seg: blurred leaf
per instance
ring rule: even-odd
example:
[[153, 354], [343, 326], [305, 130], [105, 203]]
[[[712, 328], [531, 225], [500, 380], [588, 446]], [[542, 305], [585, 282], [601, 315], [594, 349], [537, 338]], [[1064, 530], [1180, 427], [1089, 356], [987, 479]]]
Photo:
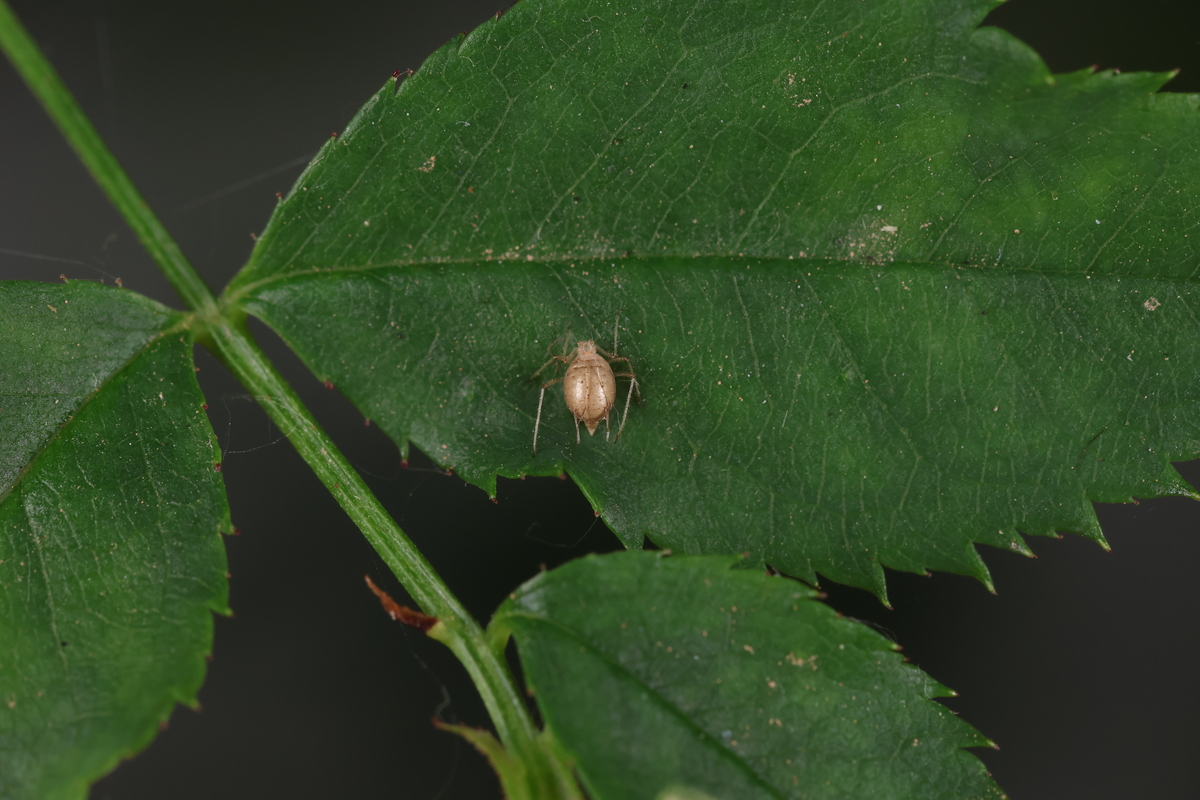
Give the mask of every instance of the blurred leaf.
[[[993, 4], [982, 0], [853, 3], [703, 2], [698, 4], [522, 1], [502, 16], [441, 50], [395, 92], [389, 82], [321, 152], [278, 209], [226, 299], [263, 318], [293, 346], [322, 380], [332, 381], [406, 449], [408, 440], [493, 494], [496, 477], [569, 471], [628, 547], [640, 548], [644, 537], [681, 552], [740, 553], [813, 581], [818, 573], [885, 594], [882, 565], [915, 571], [935, 568], [989, 578], [973, 542], [1028, 552], [1020, 535], [1068, 529], [1103, 541], [1089, 501], [1192, 493], [1169, 463], [1200, 455], [1197, 266], [1200, 120], [1195, 97], [1151, 94], [1168, 75], [1079, 73], [1052, 78], [1037, 55], [998, 29], [973, 29]], [[574, 442], [574, 426], [555, 388], [547, 397], [539, 456], [530, 455], [539, 385], [528, 381], [558, 336], [613, 347], [613, 323], [621, 309], [620, 353], [630, 358], [644, 396], [619, 443]]]
[[491, 625], [514, 633], [523, 666], [549, 730], [570, 754], [593, 798], [654, 798], [674, 786], [673, 796], [690, 797], [678, 784], [721, 798], [969, 798], [1001, 796], [978, 760], [960, 748], [990, 744], [930, 698], [950, 693], [898, 657], [892, 644], [860, 624], [840, 618], [797, 581], [731, 568], [733, 558], [622, 553], [584, 558], [540, 575], [523, 586], [499, 609]]
[[192, 367], [192, 341], [179, 316], [134, 293], [84, 283], [58, 284], [0, 283], [5, 322], [0, 331], [0, 439], [5, 445], [0, 472], [0, 796], [7, 798], [83, 798], [89, 782], [149, 742], [177, 702], [193, 704], [211, 651], [213, 611], [226, 611], [225, 557], [218, 530], [231, 531], [223, 486], [214, 466], [217, 454]]

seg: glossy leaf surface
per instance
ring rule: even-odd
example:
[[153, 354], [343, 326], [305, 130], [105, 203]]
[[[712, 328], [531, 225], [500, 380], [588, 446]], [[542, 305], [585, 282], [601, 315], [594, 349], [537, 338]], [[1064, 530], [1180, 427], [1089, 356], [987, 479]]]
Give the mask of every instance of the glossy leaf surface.
[[[1191, 493], [1168, 463], [1198, 455], [1195, 280], [1200, 127], [1194, 97], [1151, 94], [1167, 75], [1076, 74], [1051, 77], [1035, 54], [999, 30], [974, 29], [990, 2], [612, 4], [524, 0], [501, 17], [442, 49], [395, 93], [390, 83], [324, 149], [279, 208], [228, 296], [264, 319], [403, 446], [410, 440], [492, 493], [497, 475], [571, 473], [629, 547], [651, 540], [687, 552], [743, 553], [810, 580], [818, 573], [885, 594], [881, 564], [916, 571], [934, 567], [988, 578], [973, 542], [1026, 551], [1020, 534], [1068, 529], [1101, 539], [1089, 501]], [[529, 382], [554, 338], [593, 339], [607, 349], [621, 309], [620, 354], [630, 357], [645, 399], [618, 445], [576, 438], [560, 397], [548, 396], [539, 455], [531, 456], [539, 384]]]
[[226, 611], [225, 555], [218, 530], [231, 530], [222, 482], [214, 467], [218, 455], [193, 372], [191, 338], [176, 314], [136, 294], [88, 283], [52, 284], [0, 283], [5, 322], [0, 330], [0, 437], [5, 443], [0, 521], [0, 796], [15, 798], [85, 798], [88, 782], [148, 743], [177, 702], [194, 704], [211, 648], [213, 611]]
[[654, 798], [667, 789], [680, 786], [725, 798], [971, 798], [1000, 796], [977, 760], [961, 748], [989, 743], [931, 699], [949, 693], [914, 667], [904, 664], [891, 643], [862, 625], [841, 618], [815, 599], [815, 592], [791, 579], [731, 568], [735, 559], [624, 553], [577, 560], [526, 583], [497, 613], [491, 626], [513, 632], [525, 673], [552, 734], [573, 758], [592, 798]]

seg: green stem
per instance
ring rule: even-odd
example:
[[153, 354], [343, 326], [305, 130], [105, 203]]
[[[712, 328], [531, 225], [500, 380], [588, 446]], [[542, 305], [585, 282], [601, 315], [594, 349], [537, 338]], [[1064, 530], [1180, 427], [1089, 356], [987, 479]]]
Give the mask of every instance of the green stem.
[[519, 690], [500, 653], [490, 647], [482, 629], [443, 582], [420, 551], [402, 531], [278, 373], [247, 334], [227, 323], [212, 326], [209, 335], [224, 361], [285, 434], [424, 611], [440, 620], [443, 630], [434, 629], [434, 635], [450, 647], [469, 672], [509, 753], [526, 766], [532, 798], [553, 797], [554, 773]]
[[216, 352], [260, 403], [345, 510], [423, 610], [441, 621], [430, 633], [449, 646], [468, 671], [509, 754], [525, 768], [524, 786], [505, 786], [513, 797], [558, 797], [552, 758], [539, 742], [538, 733], [501, 652], [489, 648], [484, 633], [409, 538], [400, 529], [242, 327], [231, 322], [184, 255], [139, 193], [45, 58], [4, 1], [0, 0], [0, 45], [98, 183], [157, 262], [188, 308], [195, 311]]
[[100, 186], [162, 269], [186, 306], [207, 317], [212, 315], [216, 308], [213, 296], [139, 193], [54, 70], [4, 0], [0, 0], [0, 46]]

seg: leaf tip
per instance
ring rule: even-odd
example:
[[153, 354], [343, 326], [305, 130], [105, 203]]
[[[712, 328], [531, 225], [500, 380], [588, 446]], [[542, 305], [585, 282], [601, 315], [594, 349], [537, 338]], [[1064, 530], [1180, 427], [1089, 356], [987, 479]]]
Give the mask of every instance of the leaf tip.
[[875, 595], [880, 602], [885, 608], [892, 609], [887, 591], [886, 577], [883, 568], [879, 561], [873, 559], [870, 564], [867, 580], [862, 585], [863, 588]]
[[1028, 558], [1038, 558], [1020, 534], [1014, 534], [1012, 538], [1009, 542], [1009, 549], [1019, 554]]
[[1079, 533], [1086, 538], [1098, 544], [1107, 552], [1111, 552], [1111, 547], [1108, 543], [1101, 529], [1099, 521], [1094, 512], [1089, 510], [1089, 513], [1085, 516]]
[[973, 544], [967, 548], [967, 561], [966, 568], [963, 574], [973, 577], [980, 581], [989, 593], [996, 594], [996, 590], [989, 571], [978, 550]]

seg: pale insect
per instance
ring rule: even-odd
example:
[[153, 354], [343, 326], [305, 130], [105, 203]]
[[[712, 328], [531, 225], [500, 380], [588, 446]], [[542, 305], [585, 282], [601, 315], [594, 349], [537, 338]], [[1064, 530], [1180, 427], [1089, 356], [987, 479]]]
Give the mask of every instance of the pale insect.
[[[598, 348], [593, 340], [577, 341], [576, 347], [564, 354], [554, 354], [531, 378], [535, 378], [551, 365], [557, 363], [567, 364], [564, 375], [542, 384], [533, 438], [533, 453], [537, 453], [538, 433], [546, 389], [558, 383], [562, 382], [565, 401], [575, 420], [577, 443], [580, 443], [579, 422], [583, 422], [592, 436], [603, 419], [606, 427], [606, 442], [609, 435], [609, 414], [617, 398], [616, 377], [629, 378], [630, 384], [620, 424], [614, 441], [620, 438], [624, 428], [631, 399], [638, 385], [628, 358], [617, 355], [617, 340], [620, 312], [614, 326], [613, 353]], [[614, 372], [611, 364], [623, 361], [629, 369], [625, 372]], [[561, 339], [556, 339], [547, 350], [551, 350]]]

